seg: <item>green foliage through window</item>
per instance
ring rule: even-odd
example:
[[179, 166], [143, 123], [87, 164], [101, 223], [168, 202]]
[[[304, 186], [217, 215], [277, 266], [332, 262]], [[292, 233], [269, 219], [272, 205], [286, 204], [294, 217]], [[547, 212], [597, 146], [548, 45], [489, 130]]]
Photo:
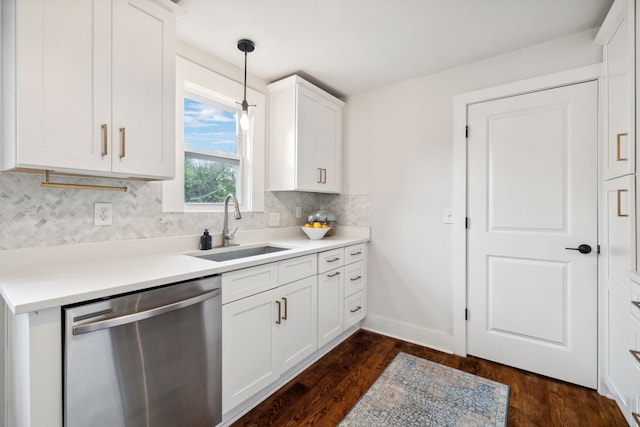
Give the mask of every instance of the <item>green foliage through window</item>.
[[194, 204], [203, 203], [223, 203], [227, 194], [236, 194], [236, 186], [239, 162], [227, 161], [218, 161], [206, 159], [190, 153], [185, 153], [184, 173], [185, 179], [185, 203], [190, 203]]

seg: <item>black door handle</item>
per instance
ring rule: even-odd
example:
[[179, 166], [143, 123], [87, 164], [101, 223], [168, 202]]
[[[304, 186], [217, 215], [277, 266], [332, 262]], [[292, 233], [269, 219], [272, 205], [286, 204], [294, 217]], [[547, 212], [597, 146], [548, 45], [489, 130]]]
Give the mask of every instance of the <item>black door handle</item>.
[[571, 250], [576, 250], [583, 254], [587, 254], [591, 252], [592, 250], [591, 246], [587, 244], [582, 244], [577, 247], [579, 248], [566, 248], [564, 249]]

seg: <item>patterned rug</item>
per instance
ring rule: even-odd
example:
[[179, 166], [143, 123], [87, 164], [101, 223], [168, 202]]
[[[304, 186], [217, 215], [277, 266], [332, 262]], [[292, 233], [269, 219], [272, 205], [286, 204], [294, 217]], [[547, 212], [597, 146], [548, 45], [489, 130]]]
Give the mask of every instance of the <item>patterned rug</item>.
[[509, 386], [404, 353], [399, 353], [381, 375], [339, 424], [340, 427], [363, 426], [457, 426], [506, 426], [509, 392]]

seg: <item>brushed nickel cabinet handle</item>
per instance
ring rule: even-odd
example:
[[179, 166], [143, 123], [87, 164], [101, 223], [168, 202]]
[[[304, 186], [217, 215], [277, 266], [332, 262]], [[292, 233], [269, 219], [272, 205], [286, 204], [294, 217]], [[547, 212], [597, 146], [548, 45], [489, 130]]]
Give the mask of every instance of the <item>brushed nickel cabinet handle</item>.
[[351, 309], [350, 312], [353, 313], [357, 312], [357, 311], [361, 310], [362, 307], [361, 306], [357, 306], [355, 309]]
[[634, 419], [638, 425], [639, 427], [640, 425], [640, 414], [638, 413], [632, 412], [632, 415]]
[[108, 153], [108, 126], [107, 124], [103, 124], [101, 125], [102, 131], [102, 155], [103, 157], [107, 155]]
[[352, 281], [356, 281], [361, 279], [361, 276], [359, 275], [357, 276], [356, 276], [350, 279]]
[[629, 134], [625, 133], [620, 133], [616, 135], [616, 160], [619, 161], [626, 161], [629, 159], [625, 157], [621, 157], [621, 138], [622, 136], [626, 136]]
[[284, 315], [282, 316], [282, 320], [287, 320], [287, 299], [286, 297], [282, 297], [282, 299], [284, 303]]
[[278, 320], [275, 321], [276, 324], [281, 324], [282, 317], [281, 314], [281, 303], [280, 301], [276, 301], [276, 303], [278, 307]]
[[126, 132], [124, 127], [123, 127], [119, 129], [121, 134], [121, 147], [120, 158], [124, 158], [126, 154], [125, 151], [126, 147], [125, 132]]
[[318, 178], [317, 183], [322, 183], [322, 168], [317, 168], [318, 170]]
[[629, 350], [638, 363], [640, 363], [640, 351], [634, 350]]
[[324, 167], [322, 170], [322, 183], [325, 184], [326, 184], [326, 170]]
[[340, 275], [342, 273], [338, 272], [335, 272], [331, 274], [327, 274], [327, 277], [332, 278]]
[[353, 256], [357, 256], [362, 254], [362, 251], [357, 251], [355, 252], [351, 252], [350, 255]]
[[622, 214], [621, 209], [621, 194], [624, 193], [628, 192], [628, 190], [624, 189], [621, 189], [617, 190], [617, 216], [620, 217], [627, 217], [630, 215], [626, 214]]
[[640, 301], [631, 301], [633, 305], [635, 305], [639, 310], [640, 308]]
[[340, 257], [336, 257], [331, 259], [326, 260], [326, 262], [330, 263], [332, 262], [339, 261], [340, 259]]

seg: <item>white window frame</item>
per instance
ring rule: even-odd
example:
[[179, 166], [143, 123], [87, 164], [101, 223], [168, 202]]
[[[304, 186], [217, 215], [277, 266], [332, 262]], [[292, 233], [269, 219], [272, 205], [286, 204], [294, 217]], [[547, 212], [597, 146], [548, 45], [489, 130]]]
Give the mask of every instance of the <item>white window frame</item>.
[[[162, 182], [162, 196], [163, 212], [186, 212], [219, 211], [223, 209], [222, 204], [205, 204], [201, 205], [185, 204], [184, 199], [184, 100], [185, 94], [194, 94], [225, 105], [233, 106], [238, 101], [242, 101], [243, 85], [202, 66], [179, 56], [176, 59], [176, 173], [174, 180]], [[266, 96], [262, 93], [247, 87], [247, 98], [250, 104], [256, 105], [249, 108], [250, 118], [250, 126], [247, 136], [243, 138], [242, 157], [241, 169], [243, 174], [240, 180], [241, 187], [236, 190], [241, 196], [241, 210], [248, 212], [264, 212], [265, 170], [265, 114]]]

